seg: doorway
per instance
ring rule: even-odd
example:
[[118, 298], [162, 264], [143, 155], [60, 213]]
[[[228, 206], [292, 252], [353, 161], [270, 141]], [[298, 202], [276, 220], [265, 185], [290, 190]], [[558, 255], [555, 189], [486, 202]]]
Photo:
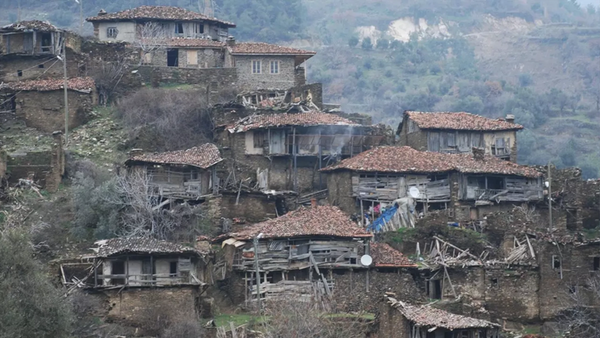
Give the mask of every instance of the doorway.
[[178, 67], [178, 49], [168, 49], [167, 52], [167, 66], [172, 67]]

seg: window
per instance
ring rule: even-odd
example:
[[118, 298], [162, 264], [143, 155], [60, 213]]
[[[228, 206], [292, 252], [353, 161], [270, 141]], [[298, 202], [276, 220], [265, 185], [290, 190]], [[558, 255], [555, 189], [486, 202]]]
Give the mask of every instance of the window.
[[177, 275], [178, 267], [178, 263], [177, 261], [174, 261], [170, 262], [170, 269], [169, 276], [172, 277], [176, 277]]
[[17, 70], [17, 75], [18, 77], [22, 77], [23, 75], [23, 71], [21, 70]]
[[176, 35], [180, 35], [184, 34], [183, 24], [181, 23], [176, 23], [175, 26], [175, 33]]
[[253, 134], [253, 138], [254, 148], [263, 148], [265, 145], [265, 133], [260, 131], [254, 131]]
[[552, 268], [556, 270], [561, 268], [561, 261], [559, 257], [555, 255], [553, 255], [552, 258]]
[[599, 271], [600, 269], [600, 257], [593, 257], [593, 270], [595, 271]]
[[118, 34], [118, 29], [115, 27], [108, 27], [107, 30], [107, 34], [106, 32], [107, 38], [116, 38]]
[[179, 50], [177, 49], [168, 49], [167, 52], [167, 66], [172, 67], [178, 67], [178, 56]]
[[198, 54], [197, 50], [187, 50], [187, 64], [190, 65], [198, 65]]
[[260, 74], [261, 72], [261, 61], [252, 61], [252, 73], [255, 74]]
[[44, 64], [40, 64], [39, 63], [38, 68], [44, 68]]
[[279, 74], [279, 61], [271, 61], [270, 64], [270, 73], [273, 74]]

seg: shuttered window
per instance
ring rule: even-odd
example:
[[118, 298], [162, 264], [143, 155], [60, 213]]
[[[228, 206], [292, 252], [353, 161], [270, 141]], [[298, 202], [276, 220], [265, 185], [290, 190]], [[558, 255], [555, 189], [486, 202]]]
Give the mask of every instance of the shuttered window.
[[252, 60], [252, 73], [255, 74], [260, 74], [261, 72], [261, 61], [254, 60], [253, 62]]
[[198, 63], [198, 52], [195, 50], [188, 50], [187, 53], [187, 64], [190, 65], [197, 65]]

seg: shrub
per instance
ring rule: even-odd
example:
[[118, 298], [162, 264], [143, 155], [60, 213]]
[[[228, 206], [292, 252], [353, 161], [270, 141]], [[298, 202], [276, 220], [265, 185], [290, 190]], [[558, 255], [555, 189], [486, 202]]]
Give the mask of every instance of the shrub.
[[353, 36], [349, 39], [348, 43], [349, 47], [353, 47], [352, 48], [357, 46], [359, 42], [359, 41], [358, 37], [354, 36]]
[[374, 47], [373, 46], [371, 38], [367, 37], [365, 38], [364, 38], [361, 44], [361, 48], [365, 50], [370, 50]]

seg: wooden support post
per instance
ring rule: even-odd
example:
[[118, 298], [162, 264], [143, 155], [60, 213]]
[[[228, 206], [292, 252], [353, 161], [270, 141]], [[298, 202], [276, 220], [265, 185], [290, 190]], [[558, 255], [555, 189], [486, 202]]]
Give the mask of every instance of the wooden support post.
[[127, 256], [126, 259], [126, 276], [125, 285], [129, 285], [129, 256]]
[[97, 270], [99, 266], [97, 263], [97, 259], [95, 257], [94, 259], [93, 265], [94, 271], [94, 287], [98, 287]]
[[[154, 262], [153, 257], [154, 256], [150, 255], [150, 265], [151, 277], [151, 281], [154, 281]], [[155, 286], [155, 284], [154, 282], [150, 283], [154, 286]]]
[[292, 171], [293, 179], [293, 190], [297, 192], [297, 161], [296, 140], [296, 129], [294, 126], [293, 131], [293, 141], [292, 145], [293, 161], [293, 173]]
[[261, 303], [260, 284], [261, 284], [259, 268], [258, 249], [259, 242], [258, 240], [258, 236], [257, 236], [253, 238], [254, 249], [254, 253], [255, 269], [256, 273], [257, 293], [257, 310], [260, 315], [261, 309]]
[[322, 153], [321, 140], [322, 132], [323, 131], [319, 130], [318, 152], [319, 160], [319, 189], [322, 190], [322, 174], [320, 170], [322, 169]]
[[32, 34], [32, 44], [33, 42], [32, 51], [32, 55], [35, 55], [37, 46], [37, 31], [33, 31]]

